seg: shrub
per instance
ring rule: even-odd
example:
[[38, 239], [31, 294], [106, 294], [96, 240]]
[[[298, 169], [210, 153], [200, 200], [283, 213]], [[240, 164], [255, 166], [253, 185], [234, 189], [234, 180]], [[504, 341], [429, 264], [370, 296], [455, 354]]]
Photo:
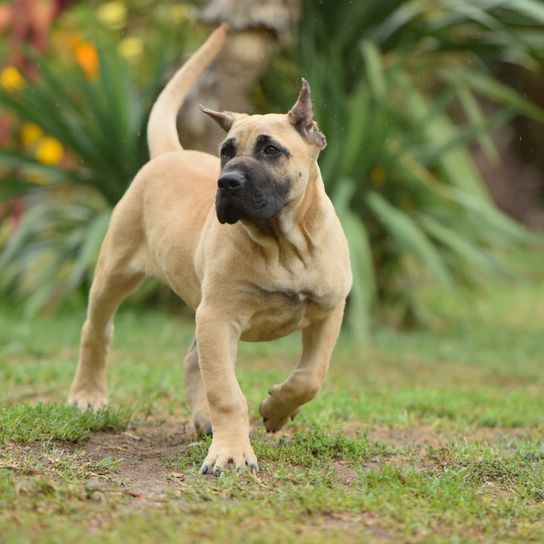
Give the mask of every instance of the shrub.
[[16, 131], [20, 134], [11, 147], [0, 151], [0, 202], [18, 197], [23, 211], [15, 229], [7, 207], [0, 218], [0, 290], [24, 301], [28, 310], [32, 313], [55, 304], [79, 288], [82, 293], [87, 291], [100, 245], [108, 224], [111, 211], [140, 167], [147, 161], [146, 126], [149, 111], [162, 83], [170, 48], [168, 40], [163, 41], [153, 55], [155, 71], [144, 88], [136, 83], [133, 65], [119, 54], [112, 40], [103, 35], [97, 47], [88, 42], [76, 58], [59, 59], [55, 56], [33, 57], [40, 73], [31, 81], [24, 81], [17, 88], [0, 86], [0, 103], [17, 116]]
[[[536, 1], [517, 3], [477, 1], [383, 1], [365, 2], [305, 2], [299, 30], [299, 50], [290, 57], [280, 57], [270, 79], [264, 81], [264, 94], [285, 111], [297, 89], [291, 82], [298, 71], [311, 82], [316, 117], [329, 141], [320, 161], [323, 177], [343, 222], [350, 243], [355, 280], [347, 319], [351, 329], [365, 335], [377, 300], [398, 322], [411, 323], [424, 319], [425, 309], [418, 296], [417, 287], [431, 279], [448, 289], [462, 291], [464, 286], [481, 286], [485, 278], [508, 269], [497, 251], [535, 238], [496, 209], [488, 195], [469, 150], [471, 142], [480, 145], [490, 160], [500, 160], [489, 132], [520, 114], [544, 121], [544, 112], [498, 80], [495, 70], [500, 63], [514, 63], [532, 71], [542, 68], [543, 33], [538, 30], [544, 20], [544, 8]], [[495, 113], [486, 116], [480, 107], [481, 97], [493, 103]]]

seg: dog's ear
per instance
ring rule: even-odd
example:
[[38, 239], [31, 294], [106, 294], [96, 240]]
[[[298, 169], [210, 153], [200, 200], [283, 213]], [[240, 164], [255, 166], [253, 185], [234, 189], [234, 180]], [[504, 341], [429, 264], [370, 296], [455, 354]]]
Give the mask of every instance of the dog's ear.
[[236, 120], [241, 118], [245, 115], [243, 114], [227, 111], [220, 112], [209, 109], [200, 104], [199, 105], [201, 111], [208, 115], [213, 119], [227, 132], [228, 132]]
[[302, 87], [297, 101], [287, 114], [289, 122], [295, 127], [304, 139], [322, 149], [326, 148], [326, 139], [324, 135], [319, 129], [318, 125], [313, 119], [313, 110], [311, 98], [311, 91], [308, 82], [302, 77]]

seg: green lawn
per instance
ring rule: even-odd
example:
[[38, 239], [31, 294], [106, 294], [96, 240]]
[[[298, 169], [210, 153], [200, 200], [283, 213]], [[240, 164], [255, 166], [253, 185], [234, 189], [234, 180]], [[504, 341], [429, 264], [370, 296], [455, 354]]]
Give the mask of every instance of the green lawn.
[[193, 334], [191, 320], [170, 314], [125, 308], [116, 321], [116, 337], [110, 359], [110, 408], [99, 414], [80, 413], [63, 405], [75, 366], [83, 311], [72, 311], [30, 322], [5, 305], [0, 310], [0, 542], [230, 542], [258, 543], [275, 542], [544, 542], [544, 276], [541, 265], [531, 280], [491, 285], [484, 297], [469, 300], [433, 293], [422, 294], [438, 312], [429, 329], [412, 332], [377, 329], [371, 348], [354, 347], [343, 337], [336, 351], [324, 391], [277, 435], [266, 435], [258, 416], [258, 406], [271, 384], [283, 379], [298, 355], [297, 336], [268, 344], [243, 344], [237, 373], [249, 401], [253, 422], [252, 440], [262, 469], [259, 475], [226, 473], [220, 478], [197, 475], [209, 441], [195, 437], [184, 398], [180, 362]]

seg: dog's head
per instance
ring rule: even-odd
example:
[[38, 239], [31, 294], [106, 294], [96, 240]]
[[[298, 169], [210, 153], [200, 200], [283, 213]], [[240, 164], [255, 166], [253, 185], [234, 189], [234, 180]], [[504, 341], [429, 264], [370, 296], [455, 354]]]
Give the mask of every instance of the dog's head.
[[301, 91], [297, 101], [287, 114], [248, 115], [230, 112], [216, 112], [201, 106], [202, 111], [212, 117], [228, 134], [220, 147], [221, 170], [216, 199], [216, 211], [218, 219], [221, 223], [235, 224], [239, 219], [264, 220], [278, 216], [286, 205], [299, 199], [304, 193], [313, 163], [326, 144], [325, 138], [314, 121], [309, 84], [303, 78]]

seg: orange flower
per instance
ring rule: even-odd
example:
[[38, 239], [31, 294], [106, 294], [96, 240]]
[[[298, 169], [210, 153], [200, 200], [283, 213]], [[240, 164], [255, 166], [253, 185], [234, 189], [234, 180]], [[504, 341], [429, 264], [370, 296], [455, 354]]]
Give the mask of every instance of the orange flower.
[[25, 82], [24, 78], [18, 69], [14, 66], [8, 64], [0, 73], [0, 85], [9, 91], [18, 91], [23, 87]]
[[49, 165], [55, 165], [61, 162], [64, 154], [64, 149], [61, 143], [55, 138], [48, 136], [39, 141], [36, 147], [35, 153], [36, 157], [41, 163]]
[[99, 59], [95, 45], [89, 42], [82, 42], [74, 48], [74, 55], [76, 60], [83, 70], [87, 78], [91, 79], [97, 77], [99, 70]]

